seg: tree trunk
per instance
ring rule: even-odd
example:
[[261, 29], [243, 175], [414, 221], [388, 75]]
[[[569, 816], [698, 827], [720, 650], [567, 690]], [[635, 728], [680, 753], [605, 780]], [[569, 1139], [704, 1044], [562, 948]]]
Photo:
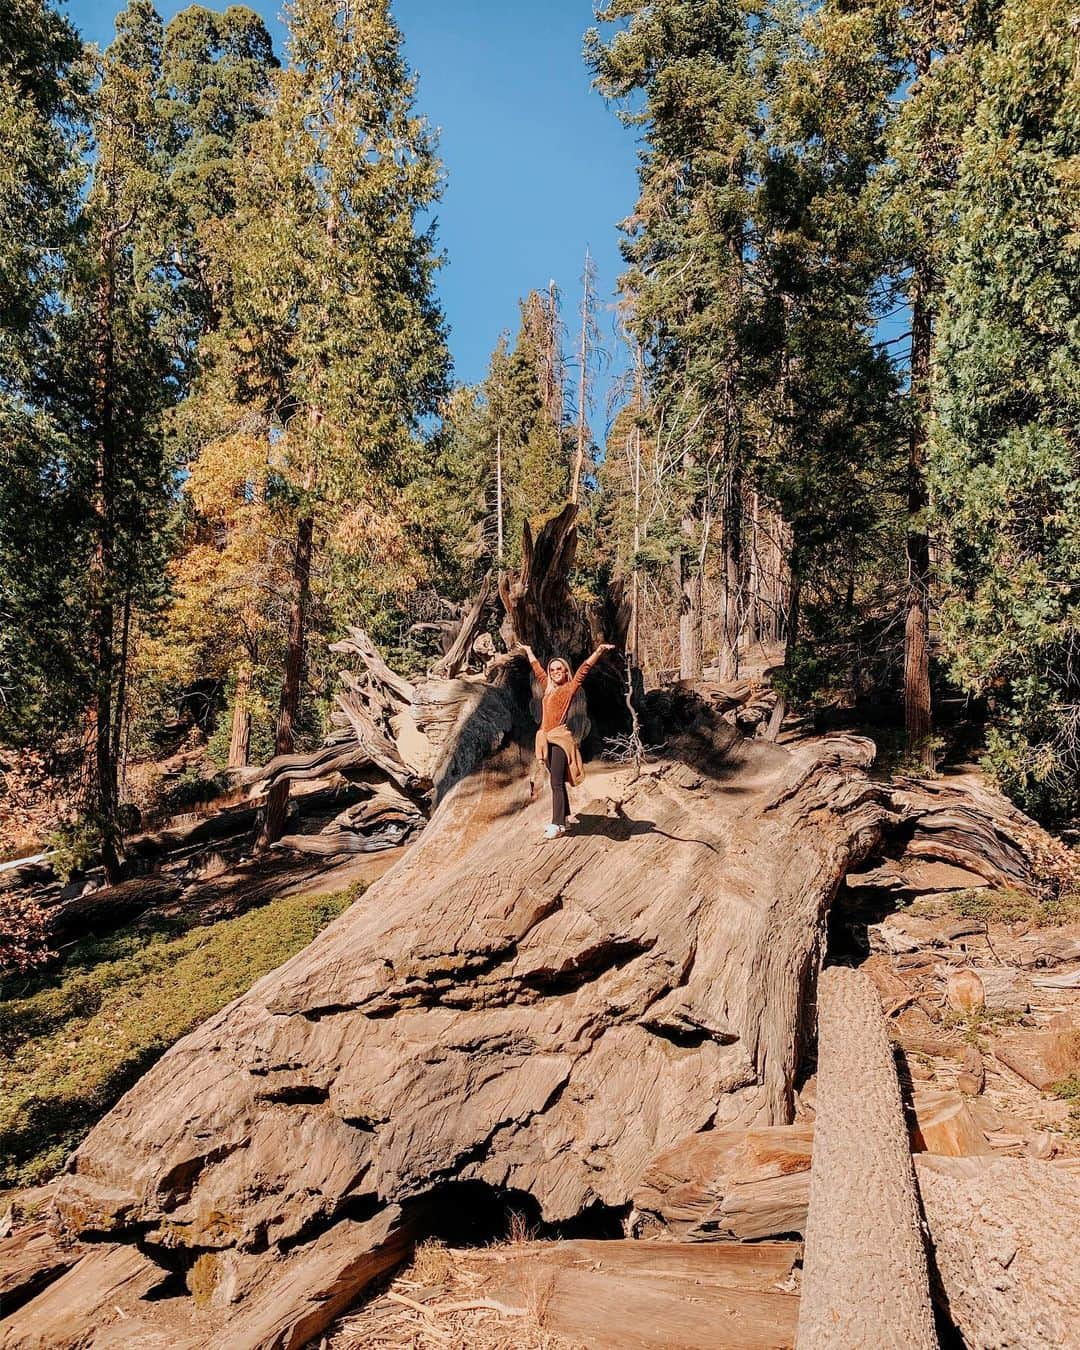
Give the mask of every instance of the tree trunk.
[[249, 761], [251, 722], [251, 715], [248, 703], [251, 684], [251, 668], [244, 664], [238, 671], [233, 703], [228, 768], [242, 768], [247, 766]]
[[[679, 603], [680, 679], [697, 680], [701, 678], [703, 667], [702, 612], [702, 575], [694, 553], [689, 548], [676, 554], [673, 564]], [[694, 520], [687, 516], [682, 522], [682, 533], [691, 542], [694, 531]]]
[[927, 1265], [922, 1239], [910, 1150], [893, 1055], [876, 989], [864, 972], [834, 966], [822, 972], [818, 986], [818, 1069], [813, 1154], [798, 1340], [799, 1350], [862, 1350], [886, 1344], [913, 1350], [937, 1350]]
[[729, 478], [723, 512], [723, 545], [724, 579], [722, 611], [722, 628], [718, 663], [720, 679], [725, 680], [738, 679], [739, 663], [739, 645], [743, 621], [743, 586], [741, 473], [735, 468]]
[[949, 1157], [922, 1153], [914, 1158], [919, 1188], [933, 1246], [933, 1273], [936, 1295], [969, 1346], [1017, 1346], [1029, 1350], [1078, 1345], [1076, 1293], [1080, 1286], [1080, 1180], [1055, 1163], [1008, 1157]]
[[[929, 653], [930, 548], [926, 517], [929, 502], [926, 478], [926, 450], [930, 410], [930, 369], [933, 341], [931, 303], [933, 284], [931, 264], [924, 256], [914, 264], [911, 293], [912, 330], [910, 356], [910, 390], [912, 417], [909, 441], [907, 505], [908, 521], [906, 541], [907, 587], [904, 653], [904, 692], [905, 724], [909, 748], [918, 754], [925, 768], [933, 770], [936, 760], [931, 742], [932, 722]], [[929, 72], [932, 56], [929, 40], [915, 52], [915, 80], [923, 80]]]
[[[991, 840], [995, 875], [1030, 885], [1032, 856], [1049, 857], [1055, 845], [995, 795], [937, 783], [892, 789], [866, 775], [873, 747], [863, 739], [835, 735], [782, 748], [744, 739], [681, 685], [649, 695], [644, 713], [666, 752], [646, 773], [592, 772], [575, 832], [553, 846], [539, 842], [547, 804], [533, 789], [532, 756], [520, 746], [522, 710], [508, 683], [430, 680], [414, 689], [416, 723], [441, 750], [435, 814], [418, 842], [364, 897], [307, 948], [169, 1051], [93, 1130], [74, 1156], [57, 1195], [57, 1224], [67, 1237], [94, 1236], [74, 1281], [53, 1285], [3, 1323], [10, 1344], [86, 1345], [102, 1309], [99, 1294], [117, 1263], [157, 1279], [110, 1295], [108, 1317], [129, 1338], [155, 1343], [185, 1320], [189, 1345], [299, 1345], [310, 1341], [401, 1252], [474, 1192], [516, 1205], [525, 1191], [539, 1218], [556, 1224], [630, 1205], [643, 1177], [681, 1142], [725, 1130], [788, 1124], [830, 903], [843, 876], [890, 840], [910, 840], [974, 870]], [[171, 1273], [169, 1300], [140, 1297]]]
[[[295, 741], [295, 727], [299, 709], [303, 668], [306, 615], [309, 595], [314, 533], [314, 516], [309, 511], [299, 519], [294, 557], [294, 594], [291, 607], [286, 658], [275, 741], [275, 756], [292, 753]], [[262, 851], [282, 837], [288, 808], [289, 784], [287, 779], [273, 785], [267, 796], [264, 822], [256, 845], [257, 851]]]
[[117, 884], [122, 874], [118, 821], [118, 770], [113, 748], [113, 689], [115, 676], [114, 539], [112, 500], [116, 450], [116, 433], [113, 391], [115, 355], [111, 316], [115, 293], [115, 236], [107, 231], [102, 240], [100, 259], [101, 273], [95, 319], [95, 417], [98, 445], [93, 501], [96, 520], [96, 541], [90, 568], [91, 635], [94, 669], [94, 705], [91, 718], [93, 762], [93, 804], [101, 832], [102, 861], [108, 883]]

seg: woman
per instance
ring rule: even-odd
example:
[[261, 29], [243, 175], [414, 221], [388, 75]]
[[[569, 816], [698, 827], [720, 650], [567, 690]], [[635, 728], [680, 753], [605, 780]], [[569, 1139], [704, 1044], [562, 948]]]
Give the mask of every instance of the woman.
[[536, 755], [549, 769], [552, 793], [552, 821], [545, 830], [543, 838], [551, 840], [563, 836], [570, 811], [567, 781], [576, 787], [584, 779], [584, 773], [579, 748], [566, 722], [570, 706], [589, 671], [605, 653], [614, 649], [614, 644], [600, 644], [571, 677], [568, 663], [561, 658], [554, 658], [545, 670], [527, 643], [522, 646], [541, 688], [542, 698], [541, 725], [536, 737]]

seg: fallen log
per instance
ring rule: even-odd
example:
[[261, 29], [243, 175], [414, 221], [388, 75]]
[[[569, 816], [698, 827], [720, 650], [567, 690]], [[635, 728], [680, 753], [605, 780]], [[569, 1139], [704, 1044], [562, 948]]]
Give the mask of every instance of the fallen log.
[[536, 1245], [510, 1255], [490, 1280], [497, 1301], [509, 1309], [533, 1310], [544, 1330], [595, 1350], [692, 1350], [715, 1345], [748, 1350], [772, 1350], [793, 1344], [799, 1298], [793, 1290], [792, 1273], [799, 1249], [795, 1243], [768, 1243], [750, 1248], [731, 1244], [640, 1243], [617, 1241], [574, 1241], [546, 1247]]
[[[883, 812], [879, 791], [860, 770], [868, 752], [856, 741], [809, 743], [792, 752], [738, 739], [723, 723], [714, 734], [676, 733], [671, 761], [637, 777], [625, 771], [597, 778], [576, 834], [551, 847], [539, 841], [547, 803], [529, 800], [528, 755], [511, 748], [456, 784], [413, 849], [307, 950], [171, 1050], [98, 1126], [75, 1155], [60, 1190], [59, 1219], [66, 1230], [132, 1243], [199, 1288], [202, 1255], [218, 1251], [222, 1278], [199, 1305], [185, 1301], [204, 1340], [230, 1343], [267, 1278], [305, 1282], [311, 1306], [319, 1305], [322, 1265], [305, 1265], [306, 1255], [358, 1212], [375, 1216], [425, 1197], [433, 1205], [454, 1203], [446, 1187], [457, 1180], [530, 1193], [548, 1223], [629, 1202], [648, 1159], [706, 1127], [789, 1121], [805, 991], [814, 978], [826, 912], [840, 875], [878, 839]], [[361, 1293], [378, 1254], [374, 1237], [368, 1264], [354, 1245], [351, 1295]], [[68, 1323], [71, 1345], [89, 1331], [76, 1302]], [[36, 1299], [17, 1315], [17, 1325], [32, 1334]]]
[[932, 1267], [936, 1297], [969, 1346], [1018, 1346], [1026, 1350], [1075, 1350], [1080, 1344], [1080, 1322], [1077, 1317], [1077, 1292], [1080, 1288], [1080, 1177], [1051, 1163], [1019, 1158], [947, 1158], [921, 1153], [915, 1160], [919, 1189], [932, 1241]]
[[877, 993], [867, 975], [834, 966], [823, 971], [818, 986], [818, 1067], [812, 1175], [797, 1346], [802, 1350], [873, 1350], [886, 1346], [930, 1350], [937, 1346], [912, 1166], [896, 1072]]
[[45, 1220], [26, 1225], [0, 1241], [0, 1315], [7, 1315], [38, 1294], [77, 1263], [86, 1249], [78, 1244], [61, 1246], [50, 1232]]
[[678, 1238], [692, 1241], [751, 1240], [804, 1233], [809, 1199], [812, 1126], [788, 1125], [740, 1130], [711, 1130], [683, 1140], [651, 1161], [634, 1196], [634, 1208], [640, 1218], [650, 1216]]

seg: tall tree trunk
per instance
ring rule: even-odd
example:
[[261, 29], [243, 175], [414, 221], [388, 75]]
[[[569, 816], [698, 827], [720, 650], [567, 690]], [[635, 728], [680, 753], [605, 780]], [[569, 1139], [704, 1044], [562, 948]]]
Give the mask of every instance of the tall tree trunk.
[[591, 261], [589, 250], [586, 249], [581, 317], [582, 318], [579, 349], [578, 413], [576, 447], [572, 475], [570, 501], [576, 505], [579, 500], [580, 483], [584, 464], [587, 434], [586, 405], [588, 393], [588, 351], [591, 308]]
[[237, 677], [232, 713], [232, 722], [228, 764], [230, 768], [246, 767], [249, 761], [251, 721], [251, 715], [248, 703], [251, 684], [251, 670], [246, 664], [241, 667]]
[[[909, 441], [906, 556], [908, 565], [904, 655], [904, 691], [905, 725], [909, 748], [917, 752], [926, 769], [934, 769], [934, 755], [931, 743], [932, 720], [929, 663], [929, 610], [930, 552], [926, 518], [928, 495], [925, 470], [929, 415], [929, 380], [933, 338], [931, 300], [934, 281], [931, 263], [924, 253], [914, 263], [911, 292], [912, 332], [910, 354], [910, 389], [912, 417]], [[924, 17], [924, 35], [914, 54], [915, 82], [925, 82], [933, 57], [934, 10], [931, 4]], [[929, 147], [925, 142], [920, 157], [928, 178], [934, 172]]]
[[745, 628], [748, 644], [755, 644], [760, 637], [761, 587], [762, 573], [760, 552], [761, 548], [760, 507], [759, 493], [756, 489], [753, 494], [749, 567], [749, 581], [745, 620]]
[[906, 552], [908, 577], [907, 582], [904, 663], [904, 690], [905, 724], [909, 748], [917, 752], [926, 769], [934, 768], [929, 667], [929, 609], [930, 551], [926, 520], [928, 497], [925, 470], [928, 412], [928, 384], [932, 336], [926, 269], [919, 269], [914, 280], [912, 306], [911, 377], [912, 419], [909, 443]]
[[[688, 547], [686, 551], [676, 554], [674, 565], [679, 598], [680, 680], [696, 680], [701, 678], [703, 666], [702, 653], [702, 574], [694, 551]], [[682, 520], [682, 531], [691, 545], [695, 522], [690, 516]]]
[[503, 488], [503, 469], [501, 431], [501, 427], [497, 433], [496, 456], [496, 504], [497, 526], [497, 565], [501, 568], [504, 562], [504, 511]]
[[743, 622], [743, 586], [741, 473], [736, 463], [728, 480], [723, 511], [723, 545], [724, 579], [722, 607], [722, 632], [718, 659], [720, 679], [736, 679], [739, 671], [739, 644]]
[[94, 671], [92, 724], [93, 804], [100, 828], [102, 861], [107, 880], [114, 885], [122, 875], [118, 822], [118, 763], [113, 751], [113, 686], [115, 675], [115, 613], [112, 593], [114, 557], [113, 486], [115, 467], [114, 349], [112, 315], [115, 293], [115, 235], [108, 230], [103, 237], [99, 262], [101, 267], [95, 321], [95, 419], [98, 442], [94, 492], [94, 512], [96, 519], [96, 543], [90, 567], [91, 629]]
[[[275, 756], [292, 752], [294, 748], [295, 726], [299, 707], [303, 665], [306, 614], [308, 605], [314, 532], [314, 515], [310, 511], [299, 519], [294, 559], [294, 592], [290, 615], [288, 640], [275, 743]], [[261, 852], [282, 837], [286, 818], [290, 783], [287, 779], [274, 785], [268, 794], [264, 821], [255, 850]]]

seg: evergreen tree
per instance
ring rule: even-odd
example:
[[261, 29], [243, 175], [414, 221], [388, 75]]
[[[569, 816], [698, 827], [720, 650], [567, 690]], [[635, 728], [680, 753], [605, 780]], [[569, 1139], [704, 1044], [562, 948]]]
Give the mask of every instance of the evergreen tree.
[[989, 767], [1025, 807], [1049, 815], [1067, 815], [1080, 809], [1080, 177], [1080, 108], [1076, 96], [1077, 29], [1071, 0], [1007, 0], [981, 74], [982, 95], [964, 142], [958, 182], [955, 259], [946, 272], [934, 381], [935, 424], [931, 452], [934, 519], [944, 562], [943, 646], [952, 676], [969, 693], [987, 698], [990, 708]]
[[71, 715], [72, 665], [77, 631], [70, 622], [72, 579], [78, 573], [70, 550], [78, 512], [71, 484], [62, 467], [66, 450], [59, 427], [40, 407], [42, 381], [53, 349], [57, 289], [61, 282], [84, 170], [77, 152], [83, 90], [77, 58], [82, 48], [72, 27], [42, 0], [10, 0], [0, 6], [0, 135], [5, 151], [0, 175], [0, 739], [49, 744]]
[[[401, 37], [384, 0], [298, 0], [288, 8], [290, 61], [280, 76], [273, 114], [250, 130], [250, 145], [236, 182], [237, 206], [220, 241], [219, 257], [229, 273], [230, 311], [205, 356], [210, 365], [203, 395], [244, 411], [246, 426], [262, 437], [276, 493], [289, 502], [295, 521], [292, 596], [275, 749], [280, 754], [292, 750], [299, 711], [317, 529], [330, 549], [391, 561], [414, 464], [414, 435], [423, 416], [435, 410], [446, 384], [447, 361], [442, 320], [431, 289], [437, 260], [431, 229], [420, 230], [417, 219], [439, 196], [440, 169], [426, 124], [413, 110], [414, 83], [401, 54]], [[288, 787], [271, 795], [262, 840], [266, 844], [281, 835]]]
[[765, 32], [760, 70], [767, 114], [753, 215], [758, 303], [746, 336], [757, 478], [784, 521], [789, 574], [786, 678], [789, 689], [803, 697], [863, 685], [871, 675], [863, 663], [882, 650], [881, 631], [890, 627], [899, 578], [894, 522], [900, 509], [898, 382], [885, 348], [876, 340], [881, 277], [888, 260], [883, 233], [868, 194], [882, 162], [893, 73], [865, 55], [872, 48], [873, 26], [849, 8], [802, 13], [791, 4], [777, 3]]
[[633, 321], [648, 353], [650, 398], [662, 452], [677, 467], [670, 486], [683, 540], [675, 556], [682, 614], [681, 673], [685, 679], [700, 676], [702, 665], [702, 576], [714, 526], [720, 535], [726, 574], [721, 666], [733, 674], [737, 664], [742, 566], [741, 499], [746, 465], [741, 334], [746, 320], [753, 154], [760, 131], [761, 92], [753, 55], [760, 41], [760, 5], [742, 0], [612, 0], [599, 17], [621, 27], [605, 46], [596, 29], [586, 36], [586, 55], [603, 95], [631, 103], [622, 120], [643, 129], [646, 143], [639, 157], [640, 194], [622, 251], [630, 267], [622, 285], [632, 298]]
[[194, 4], [176, 15], [165, 28], [159, 93], [168, 153], [168, 219], [166, 223], [170, 263], [177, 276], [175, 308], [178, 324], [178, 346], [192, 357], [201, 334], [219, 324], [226, 299], [219, 291], [226, 277], [212, 271], [210, 250], [216, 227], [236, 208], [234, 153], [245, 129], [268, 113], [272, 88], [272, 73], [278, 65], [265, 24], [252, 10], [234, 4], [219, 13]]
[[942, 275], [952, 247], [955, 206], [953, 198], [960, 137], [971, 116], [975, 88], [976, 55], [996, 0], [864, 0], [856, 8], [869, 12], [877, 44], [866, 55], [894, 74], [896, 108], [886, 132], [887, 163], [877, 183], [877, 202], [891, 248], [891, 279], [895, 294], [910, 310], [910, 338], [906, 364], [908, 391], [906, 412], [908, 440], [904, 684], [905, 719], [909, 745], [933, 769], [930, 645], [932, 575], [928, 509], [927, 448], [931, 430], [930, 390], [934, 361], [934, 329], [941, 298]]
[[133, 0], [117, 19], [116, 38], [98, 64], [92, 107], [94, 169], [80, 224], [80, 247], [73, 252], [65, 285], [65, 311], [58, 325], [57, 368], [48, 403], [66, 433], [69, 452], [64, 472], [78, 491], [83, 512], [79, 537], [84, 557], [80, 606], [86, 631], [77, 649], [84, 659], [88, 691], [88, 772], [91, 812], [101, 833], [104, 863], [111, 880], [120, 874], [119, 769], [124, 743], [131, 632], [140, 611], [157, 599], [164, 567], [163, 534], [171, 492], [160, 418], [173, 395], [171, 358], [160, 321], [170, 302], [163, 255], [164, 181], [163, 129], [155, 101], [161, 54], [162, 22], [148, 0]]

